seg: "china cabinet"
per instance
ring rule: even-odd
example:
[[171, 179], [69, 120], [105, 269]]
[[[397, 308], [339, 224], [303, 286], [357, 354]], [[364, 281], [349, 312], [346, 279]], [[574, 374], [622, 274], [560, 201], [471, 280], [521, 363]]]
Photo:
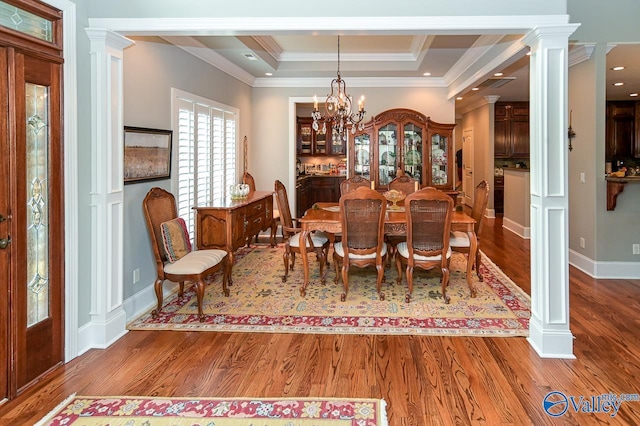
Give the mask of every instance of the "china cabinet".
[[360, 175], [375, 182], [376, 188], [386, 190], [390, 181], [400, 174], [407, 174], [420, 181], [422, 186], [434, 186], [440, 189], [453, 189], [453, 131], [455, 124], [439, 124], [419, 112], [407, 109], [391, 109], [375, 116], [366, 124], [364, 129], [349, 139], [349, 176]]
[[332, 126], [329, 124], [321, 125], [317, 131], [313, 127], [313, 120], [310, 118], [297, 117], [297, 152], [298, 156], [335, 156], [344, 155], [345, 151], [345, 146], [343, 140], [332, 133]]

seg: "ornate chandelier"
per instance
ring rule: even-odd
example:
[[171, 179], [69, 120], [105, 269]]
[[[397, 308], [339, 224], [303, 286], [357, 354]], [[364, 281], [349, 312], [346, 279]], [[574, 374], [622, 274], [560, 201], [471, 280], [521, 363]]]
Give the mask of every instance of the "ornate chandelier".
[[325, 113], [322, 115], [318, 109], [318, 101], [316, 96], [314, 96], [314, 109], [311, 115], [313, 119], [313, 130], [318, 131], [320, 126], [319, 122], [322, 122], [324, 132], [326, 133], [326, 129], [327, 123], [332, 124], [332, 129], [333, 139], [341, 138], [345, 143], [347, 140], [347, 129], [350, 125], [352, 134], [356, 132], [356, 128], [361, 131], [364, 127], [363, 119], [366, 113], [364, 109], [364, 95], [359, 99], [357, 112], [352, 109], [352, 100], [351, 96], [347, 94], [345, 81], [341, 79], [340, 70], [340, 36], [338, 36], [338, 55], [337, 78], [333, 79], [331, 83], [331, 92], [327, 97], [325, 104]]

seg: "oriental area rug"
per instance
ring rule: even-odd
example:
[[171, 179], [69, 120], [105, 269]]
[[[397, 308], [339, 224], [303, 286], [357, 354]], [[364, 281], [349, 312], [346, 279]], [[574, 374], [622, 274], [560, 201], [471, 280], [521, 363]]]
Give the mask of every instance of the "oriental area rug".
[[309, 257], [310, 279], [305, 298], [301, 296], [299, 290], [303, 281], [303, 271], [299, 254], [286, 283], [282, 282], [284, 267], [282, 257], [284, 245], [274, 247], [262, 246], [241, 249], [237, 253], [232, 275], [233, 279], [229, 297], [224, 297], [221, 290], [221, 276], [216, 276], [206, 288], [203, 306], [206, 317], [203, 323], [198, 321], [196, 295], [189, 284], [182, 298], [174, 294], [166, 298], [162, 312], [155, 319], [148, 312], [130, 323], [128, 329], [240, 332], [315, 333], [348, 334], [475, 336], [499, 337], [527, 336], [530, 316], [530, 298], [483, 254], [481, 270], [484, 279], [481, 283], [474, 271], [472, 280], [478, 296], [471, 298], [466, 280], [466, 257], [459, 253], [453, 253], [450, 264], [450, 280], [447, 292], [451, 299], [449, 305], [443, 302], [440, 283], [441, 275], [439, 270], [415, 270], [413, 295], [409, 304], [404, 301], [407, 290], [406, 277], [397, 285], [395, 264], [385, 270], [385, 282], [381, 285], [386, 299], [380, 301], [376, 291], [376, 268], [351, 267], [349, 271], [349, 289], [345, 303], [341, 302], [342, 282], [334, 283], [335, 272], [332, 263], [328, 268], [326, 284], [320, 284], [319, 269], [315, 254]]
[[295, 398], [176, 398], [117, 396], [111, 397], [72, 396], [39, 422], [37, 426], [77, 425], [88, 426], [120, 425], [135, 426], [246, 426], [251, 425], [272, 426], [387, 426], [385, 400], [371, 399]]

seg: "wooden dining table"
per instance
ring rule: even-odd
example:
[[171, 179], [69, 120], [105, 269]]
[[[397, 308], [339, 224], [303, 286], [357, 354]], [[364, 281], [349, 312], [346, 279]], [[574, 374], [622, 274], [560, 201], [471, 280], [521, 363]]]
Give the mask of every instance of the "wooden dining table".
[[[315, 231], [321, 231], [331, 234], [336, 234], [342, 232], [342, 224], [339, 203], [316, 203], [300, 218], [301, 230], [300, 241], [305, 241], [309, 233]], [[462, 210], [453, 210], [451, 217], [451, 231], [462, 231], [468, 235], [470, 242], [470, 250], [468, 254], [466, 279], [471, 293], [471, 297], [475, 297], [476, 293], [472, 283], [472, 270], [478, 247], [475, 226], [476, 221]], [[384, 227], [385, 235], [406, 235], [407, 222], [405, 209], [402, 205], [398, 210], [387, 209]], [[306, 290], [309, 282], [309, 274], [308, 255], [305, 250], [301, 250], [301, 261], [304, 273], [304, 280], [299, 292], [303, 298], [306, 294]]]

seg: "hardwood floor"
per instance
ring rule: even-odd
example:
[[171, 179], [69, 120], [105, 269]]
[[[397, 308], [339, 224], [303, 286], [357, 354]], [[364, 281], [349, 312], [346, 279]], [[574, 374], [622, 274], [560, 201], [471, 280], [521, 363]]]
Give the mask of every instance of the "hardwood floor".
[[[390, 425], [545, 424], [640, 424], [640, 401], [623, 402], [614, 418], [608, 413], [591, 414], [569, 410], [560, 418], [552, 418], [543, 411], [542, 400], [551, 390], [588, 398], [608, 393], [638, 393], [640, 338], [637, 333], [640, 289], [640, 280], [595, 280], [572, 267], [570, 273], [571, 329], [575, 336], [575, 360], [540, 359], [524, 338], [440, 337], [219, 333], [131, 331], [106, 350], [92, 350], [66, 365], [16, 399], [0, 407], [0, 424], [22, 425], [36, 422], [70, 394], [90, 395], [213, 396], [333, 396], [384, 398], [387, 402]], [[482, 250], [526, 291], [530, 291], [529, 243], [504, 230], [500, 218], [487, 220], [482, 240]]]

